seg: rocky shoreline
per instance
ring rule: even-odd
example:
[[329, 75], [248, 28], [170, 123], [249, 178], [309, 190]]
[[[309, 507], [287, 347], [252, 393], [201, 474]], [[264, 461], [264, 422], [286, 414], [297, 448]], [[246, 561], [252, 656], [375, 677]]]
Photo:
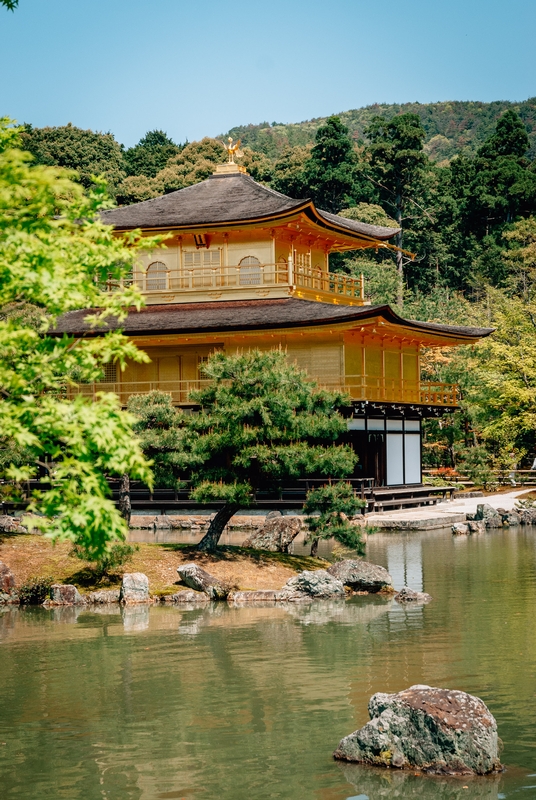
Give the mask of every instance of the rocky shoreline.
[[[343, 600], [354, 594], [378, 594], [390, 597], [394, 595], [398, 602], [429, 602], [430, 596], [406, 588], [395, 595], [392, 579], [388, 572], [381, 566], [358, 560], [346, 560], [335, 563], [326, 569], [304, 570], [288, 580], [281, 589], [242, 590], [218, 579], [194, 562], [181, 564], [177, 569], [180, 581], [177, 592], [161, 595], [151, 595], [148, 577], [142, 573], [124, 573], [120, 589], [99, 590], [83, 595], [75, 585], [55, 583], [51, 585], [46, 599], [41, 603], [44, 607], [67, 606], [84, 606], [118, 604], [124, 605], [147, 604], [181, 605], [185, 604], [204, 605], [212, 601], [221, 601], [241, 605], [247, 603], [270, 602], [286, 603], [307, 602], [314, 600]], [[12, 572], [5, 563], [0, 562], [0, 605], [18, 605], [23, 604], [17, 590]]]

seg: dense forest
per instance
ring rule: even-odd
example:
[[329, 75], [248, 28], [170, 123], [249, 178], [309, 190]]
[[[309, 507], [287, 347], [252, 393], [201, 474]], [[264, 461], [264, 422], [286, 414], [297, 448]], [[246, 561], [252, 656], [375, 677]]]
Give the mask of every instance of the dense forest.
[[[364, 274], [371, 303], [389, 303], [409, 318], [497, 327], [496, 334], [475, 347], [426, 352], [423, 360], [424, 378], [461, 384], [461, 410], [438, 422], [429, 423], [425, 443], [426, 462], [433, 467], [464, 470], [479, 483], [491, 481], [492, 469], [506, 472], [516, 465], [530, 465], [536, 453], [536, 218], [536, 99], [520, 103], [440, 103], [431, 105], [373, 106], [324, 119], [288, 126], [274, 124], [232, 129], [231, 135], [243, 138], [243, 162], [254, 179], [295, 198], [311, 197], [320, 208], [366, 222], [390, 225], [400, 230], [393, 239], [399, 250], [331, 257], [331, 269], [355, 275]], [[162, 131], [149, 131], [136, 146], [125, 150], [112, 135], [82, 130], [72, 125], [38, 129], [26, 124], [23, 134], [24, 144], [38, 162], [75, 169], [83, 186], [90, 187], [94, 175], [105, 175], [111, 196], [120, 204], [148, 199], [204, 180], [227, 156], [221, 140], [207, 137], [198, 142], [176, 144]]]
[[[412, 113], [417, 115], [425, 132], [424, 150], [434, 160], [439, 162], [461, 153], [472, 155], [492, 133], [499, 117], [507, 110], [513, 110], [519, 115], [527, 129], [530, 144], [529, 149], [530, 157], [536, 156], [536, 97], [517, 103], [502, 101], [486, 103], [465, 101], [456, 101], [432, 103], [377, 104], [336, 114], [348, 129], [353, 140], [359, 142], [365, 138], [365, 132], [374, 117], [379, 116], [387, 120], [396, 115]], [[242, 139], [243, 144], [276, 159], [289, 147], [312, 144], [318, 128], [325, 124], [327, 118], [316, 118], [299, 123], [287, 124], [266, 122], [234, 127], [224, 135]]]

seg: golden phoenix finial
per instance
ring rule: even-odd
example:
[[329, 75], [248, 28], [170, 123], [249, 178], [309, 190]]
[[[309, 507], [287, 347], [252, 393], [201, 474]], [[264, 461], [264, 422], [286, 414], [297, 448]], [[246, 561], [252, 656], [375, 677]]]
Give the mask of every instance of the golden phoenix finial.
[[235, 163], [234, 156], [241, 157], [243, 154], [240, 148], [241, 141], [239, 138], [235, 144], [233, 144], [233, 138], [228, 136], [228, 145], [225, 146], [228, 153], [229, 159], [228, 163], [233, 164]]

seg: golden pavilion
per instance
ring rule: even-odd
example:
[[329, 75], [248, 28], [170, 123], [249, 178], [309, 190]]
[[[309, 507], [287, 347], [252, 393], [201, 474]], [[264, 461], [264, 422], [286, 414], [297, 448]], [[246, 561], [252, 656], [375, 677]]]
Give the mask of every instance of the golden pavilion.
[[[457, 408], [457, 386], [423, 382], [420, 378], [421, 349], [473, 343], [492, 330], [404, 320], [387, 305], [373, 306], [366, 302], [363, 281], [329, 270], [330, 253], [388, 247], [397, 230], [365, 224], [317, 209], [311, 200], [295, 200], [256, 182], [232, 158], [205, 181], [160, 197], [103, 212], [103, 220], [120, 232], [139, 228], [147, 235], [164, 232], [170, 235], [165, 248], [145, 256], [134, 269], [133, 279], [143, 293], [147, 305], [140, 311], [131, 311], [121, 328], [152, 359], [149, 364], [132, 364], [122, 373], [111, 364], [102, 383], [80, 387], [81, 392], [115, 391], [126, 405], [129, 396], [158, 389], [169, 393], [177, 405], [189, 406], [189, 392], [203, 382], [200, 366], [216, 349], [231, 352], [248, 348], [282, 348], [323, 387], [346, 389], [353, 401], [353, 416], [348, 422], [348, 437], [360, 457], [356, 476], [370, 478], [379, 486], [405, 486], [421, 484], [421, 420]], [[57, 331], [80, 335], [98, 335], [85, 323], [86, 309], [64, 315]]]

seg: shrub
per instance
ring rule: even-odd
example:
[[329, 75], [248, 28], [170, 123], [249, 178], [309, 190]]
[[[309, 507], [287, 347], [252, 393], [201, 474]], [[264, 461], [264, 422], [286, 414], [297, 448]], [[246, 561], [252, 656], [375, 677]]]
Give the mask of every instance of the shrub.
[[79, 544], [75, 544], [69, 555], [79, 558], [80, 560], [93, 562], [91, 568], [97, 577], [102, 577], [109, 574], [115, 569], [124, 565], [130, 561], [135, 553], [139, 551], [139, 546], [122, 543], [113, 545], [100, 559], [92, 559], [83, 546]]
[[29, 579], [19, 588], [18, 593], [21, 605], [31, 605], [42, 604], [50, 595], [50, 590], [54, 580], [50, 577], [34, 577]]

